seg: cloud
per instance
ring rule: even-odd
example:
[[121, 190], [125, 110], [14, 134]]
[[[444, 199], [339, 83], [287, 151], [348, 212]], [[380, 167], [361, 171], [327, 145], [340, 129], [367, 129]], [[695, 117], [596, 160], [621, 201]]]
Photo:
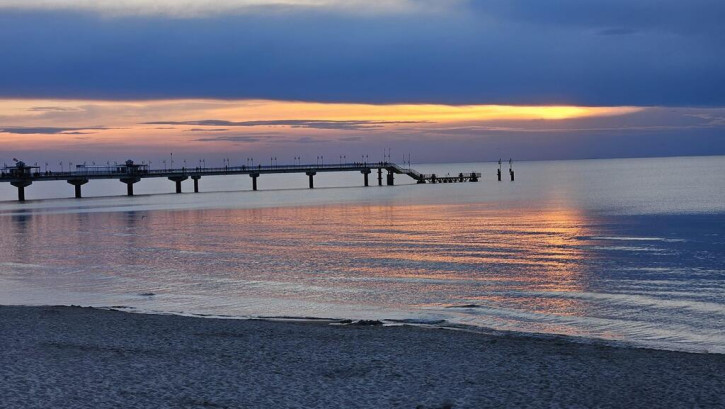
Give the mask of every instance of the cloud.
[[[725, 106], [725, 2], [710, 0], [622, 0], [600, 1], [564, 0], [549, 2], [534, 0], [443, 1], [445, 13], [426, 12], [436, 1], [365, 2], [400, 11], [373, 14], [354, 12], [363, 2], [344, 7], [343, 1], [309, 3], [290, 12], [276, 13], [254, 6], [241, 13], [224, 12], [224, 5], [236, 2], [192, 2], [220, 12], [197, 18], [174, 19], [163, 13], [110, 18], [87, 12], [89, 7], [109, 8], [110, 2], [14, 1], [0, 9], [0, 97], [117, 100], [200, 98], [336, 102], [403, 103], [622, 106]], [[62, 7], [49, 4], [83, 4], [87, 7]], [[176, 3], [168, 0], [158, 4], [159, 9]], [[156, 2], [140, 2], [146, 7], [157, 7]], [[26, 3], [45, 6], [29, 8]]]
[[78, 108], [71, 107], [53, 106], [35, 106], [28, 109], [29, 112], [76, 112], [81, 110]]
[[626, 28], [610, 28], [608, 29], [604, 29], [598, 32], [599, 35], [609, 36], [612, 35], [629, 35], [637, 33], [637, 30], [630, 29]]
[[243, 142], [248, 143], [257, 142], [263, 139], [259, 138], [261, 137], [245, 135], [239, 136], [234, 136], [224, 135], [226, 136], [208, 137], [196, 139], [194, 141], [205, 142]]
[[[213, 119], [205, 120], [183, 121], [156, 121], [142, 123], [153, 125], [189, 125], [212, 126], [245, 127], [274, 126], [285, 126], [293, 128], [327, 129], [344, 130], [359, 130], [375, 128], [380, 128], [385, 125], [396, 124], [406, 124], [425, 123], [421, 121], [386, 121], [364, 120], [276, 120], [242, 121], [239, 122]], [[203, 128], [192, 128], [197, 131], [203, 131]]]
[[0, 9], [21, 10], [29, 10], [80, 11], [97, 13], [107, 16], [162, 16], [174, 18], [194, 18], [230, 14], [241, 14], [265, 12], [285, 13], [308, 9], [352, 13], [365, 13], [378, 14], [401, 13], [434, 9], [439, 10], [444, 6], [456, 2], [449, 0], [289, 0], [217, 0], [211, 1], [183, 0], [9, 0], [0, 0]]
[[725, 32], [722, 22], [725, 17], [725, 3], [715, 0], [608, 0], [604, 1], [572, 0], [558, 0], [554, 3], [535, 0], [491, 0], [487, 1], [472, 1], [468, 3], [472, 9], [500, 20], [563, 28], [567, 27], [605, 29], [616, 27], [624, 27], [634, 30], [646, 30], [663, 31], [683, 34], [711, 32]]
[[87, 134], [92, 132], [83, 132], [81, 131], [94, 130], [99, 130], [108, 129], [110, 128], [98, 127], [68, 128], [57, 127], [0, 127], [0, 133], [19, 134], [67, 134], [71, 135], [76, 134]]
[[[193, 128], [191, 129], [185, 130], [185, 132], [218, 132], [227, 131], [230, 129], [226, 128]], [[155, 128], [158, 129], [176, 129], [172, 127], [173, 128]]]

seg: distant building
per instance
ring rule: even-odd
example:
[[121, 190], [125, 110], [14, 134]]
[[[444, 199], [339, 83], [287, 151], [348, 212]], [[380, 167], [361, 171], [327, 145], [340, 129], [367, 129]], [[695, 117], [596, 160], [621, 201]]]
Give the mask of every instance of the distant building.
[[39, 169], [39, 166], [31, 166], [27, 165], [22, 161], [16, 160], [15, 165], [13, 166], [5, 166], [2, 170], [2, 177], [21, 178], [29, 178], [33, 176], [33, 173], [37, 174], [37, 170], [33, 171], [33, 169]]
[[104, 166], [102, 165], [98, 166], [96, 165], [88, 166], [84, 164], [76, 165], [74, 173], [83, 174], [106, 174], [110, 173], [115, 174], [130, 174], [135, 175], [148, 173], [149, 166], [144, 164], [135, 164], [132, 160], [128, 160], [121, 164], [108, 165]]

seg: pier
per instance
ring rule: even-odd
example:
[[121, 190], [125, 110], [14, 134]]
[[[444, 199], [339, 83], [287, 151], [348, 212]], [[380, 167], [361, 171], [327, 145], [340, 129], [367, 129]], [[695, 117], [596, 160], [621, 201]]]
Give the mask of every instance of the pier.
[[190, 178], [194, 181], [194, 192], [199, 192], [200, 179], [204, 176], [237, 175], [248, 175], [252, 180], [252, 190], [256, 191], [259, 186], [258, 178], [266, 174], [301, 173], [307, 174], [309, 188], [314, 188], [314, 178], [317, 173], [328, 172], [359, 172], [363, 177], [363, 186], [370, 186], [369, 174], [377, 173], [377, 185], [394, 186], [395, 175], [405, 175], [415, 180], [418, 184], [433, 183], [450, 183], [477, 182], [482, 175], [476, 172], [460, 173], [456, 176], [439, 177], [434, 174], [422, 174], [411, 168], [402, 167], [395, 163], [389, 162], [367, 163], [363, 162], [332, 164], [303, 164], [285, 165], [227, 166], [215, 168], [202, 167], [173, 169], [150, 169], [148, 165], [134, 163], [131, 159], [120, 165], [98, 166], [77, 165], [76, 169], [63, 172], [46, 171], [41, 172], [39, 166], [30, 166], [21, 161], [17, 161], [14, 166], [5, 166], [0, 174], [0, 182], [7, 182], [16, 187], [18, 192], [18, 201], [25, 201], [25, 188], [36, 182], [47, 181], [65, 181], [74, 187], [75, 198], [82, 198], [82, 186], [96, 179], [115, 179], [126, 185], [126, 193], [129, 197], [134, 195], [133, 185], [147, 178], [165, 178], [174, 183], [176, 193], [182, 193], [182, 182]]

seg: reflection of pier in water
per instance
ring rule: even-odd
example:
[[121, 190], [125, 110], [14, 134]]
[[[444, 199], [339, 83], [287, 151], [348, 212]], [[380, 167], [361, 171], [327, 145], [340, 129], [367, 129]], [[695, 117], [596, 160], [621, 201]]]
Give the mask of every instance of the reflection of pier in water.
[[252, 179], [252, 189], [256, 191], [258, 187], [258, 179], [262, 174], [305, 173], [309, 179], [309, 188], [314, 188], [314, 176], [319, 172], [360, 172], [363, 176], [364, 186], [369, 186], [369, 175], [376, 171], [378, 186], [383, 186], [383, 176], [385, 172], [385, 185], [394, 186], [394, 175], [407, 175], [420, 184], [431, 183], [477, 182], [482, 174], [476, 172], [460, 173], [456, 176], [439, 177], [434, 174], [422, 174], [413, 169], [402, 167], [396, 163], [388, 162], [367, 163], [363, 162], [332, 164], [313, 164], [238, 166], [226, 166], [219, 168], [209, 168], [205, 167], [153, 170], [144, 164], [136, 164], [129, 159], [123, 165], [93, 166], [78, 165], [75, 170], [64, 172], [40, 171], [39, 166], [30, 166], [19, 160], [14, 166], [6, 166], [0, 175], [0, 182], [8, 182], [17, 188], [19, 201], [25, 201], [25, 188], [35, 182], [44, 181], [63, 180], [75, 187], [75, 198], [82, 198], [81, 186], [93, 179], [116, 179], [127, 185], [127, 196], [134, 196], [133, 185], [144, 178], [167, 178], [175, 183], [176, 193], [181, 193], [181, 182], [191, 178], [194, 183], [194, 192], [199, 192], [199, 181], [202, 176], [241, 175], [249, 175]]

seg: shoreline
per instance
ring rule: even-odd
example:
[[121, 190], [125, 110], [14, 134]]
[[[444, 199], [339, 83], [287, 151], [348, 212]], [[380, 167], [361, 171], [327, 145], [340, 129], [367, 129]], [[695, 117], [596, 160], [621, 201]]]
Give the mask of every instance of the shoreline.
[[457, 322], [443, 318], [439, 319], [389, 318], [382, 316], [368, 316], [353, 318], [328, 316], [260, 315], [244, 315], [201, 313], [182, 311], [173, 311], [146, 309], [123, 305], [104, 305], [50, 304], [0, 304], [0, 307], [52, 308], [56, 307], [93, 309], [107, 311], [114, 311], [131, 314], [170, 316], [205, 319], [234, 320], [250, 320], [276, 322], [301, 322], [318, 323], [322, 325], [354, 324], [358, 321], [377, 321], [384, 327], [401, 326], [464, 332], [496, 337], [508, 337], [544, 340], [621, 348], [626, 348], [698, 354], [721, 355], [725, 356], [725, 352], [715, 351], [702, 347], [698, 348], [690, 347], [675, 348], [663, 346], [655, 342], [649, 343], [617, 339], [599, 338], [590, 336], [543, 332], [531, 332], [500, 329]]
[[6, 407], [230, 407], [330, 407], [471, 408], [512, 406], [543, 407], [725, 407], [725, 354], [679, 352], [588, 342], [574, 342], [566, 337], [547, 337], [448, 330], [415, 325], [329, 325], [330, 321], [306, 320], [228, 319], [135, 313], [88, 307], [44, 306], [0, 306], [0, 394]]

